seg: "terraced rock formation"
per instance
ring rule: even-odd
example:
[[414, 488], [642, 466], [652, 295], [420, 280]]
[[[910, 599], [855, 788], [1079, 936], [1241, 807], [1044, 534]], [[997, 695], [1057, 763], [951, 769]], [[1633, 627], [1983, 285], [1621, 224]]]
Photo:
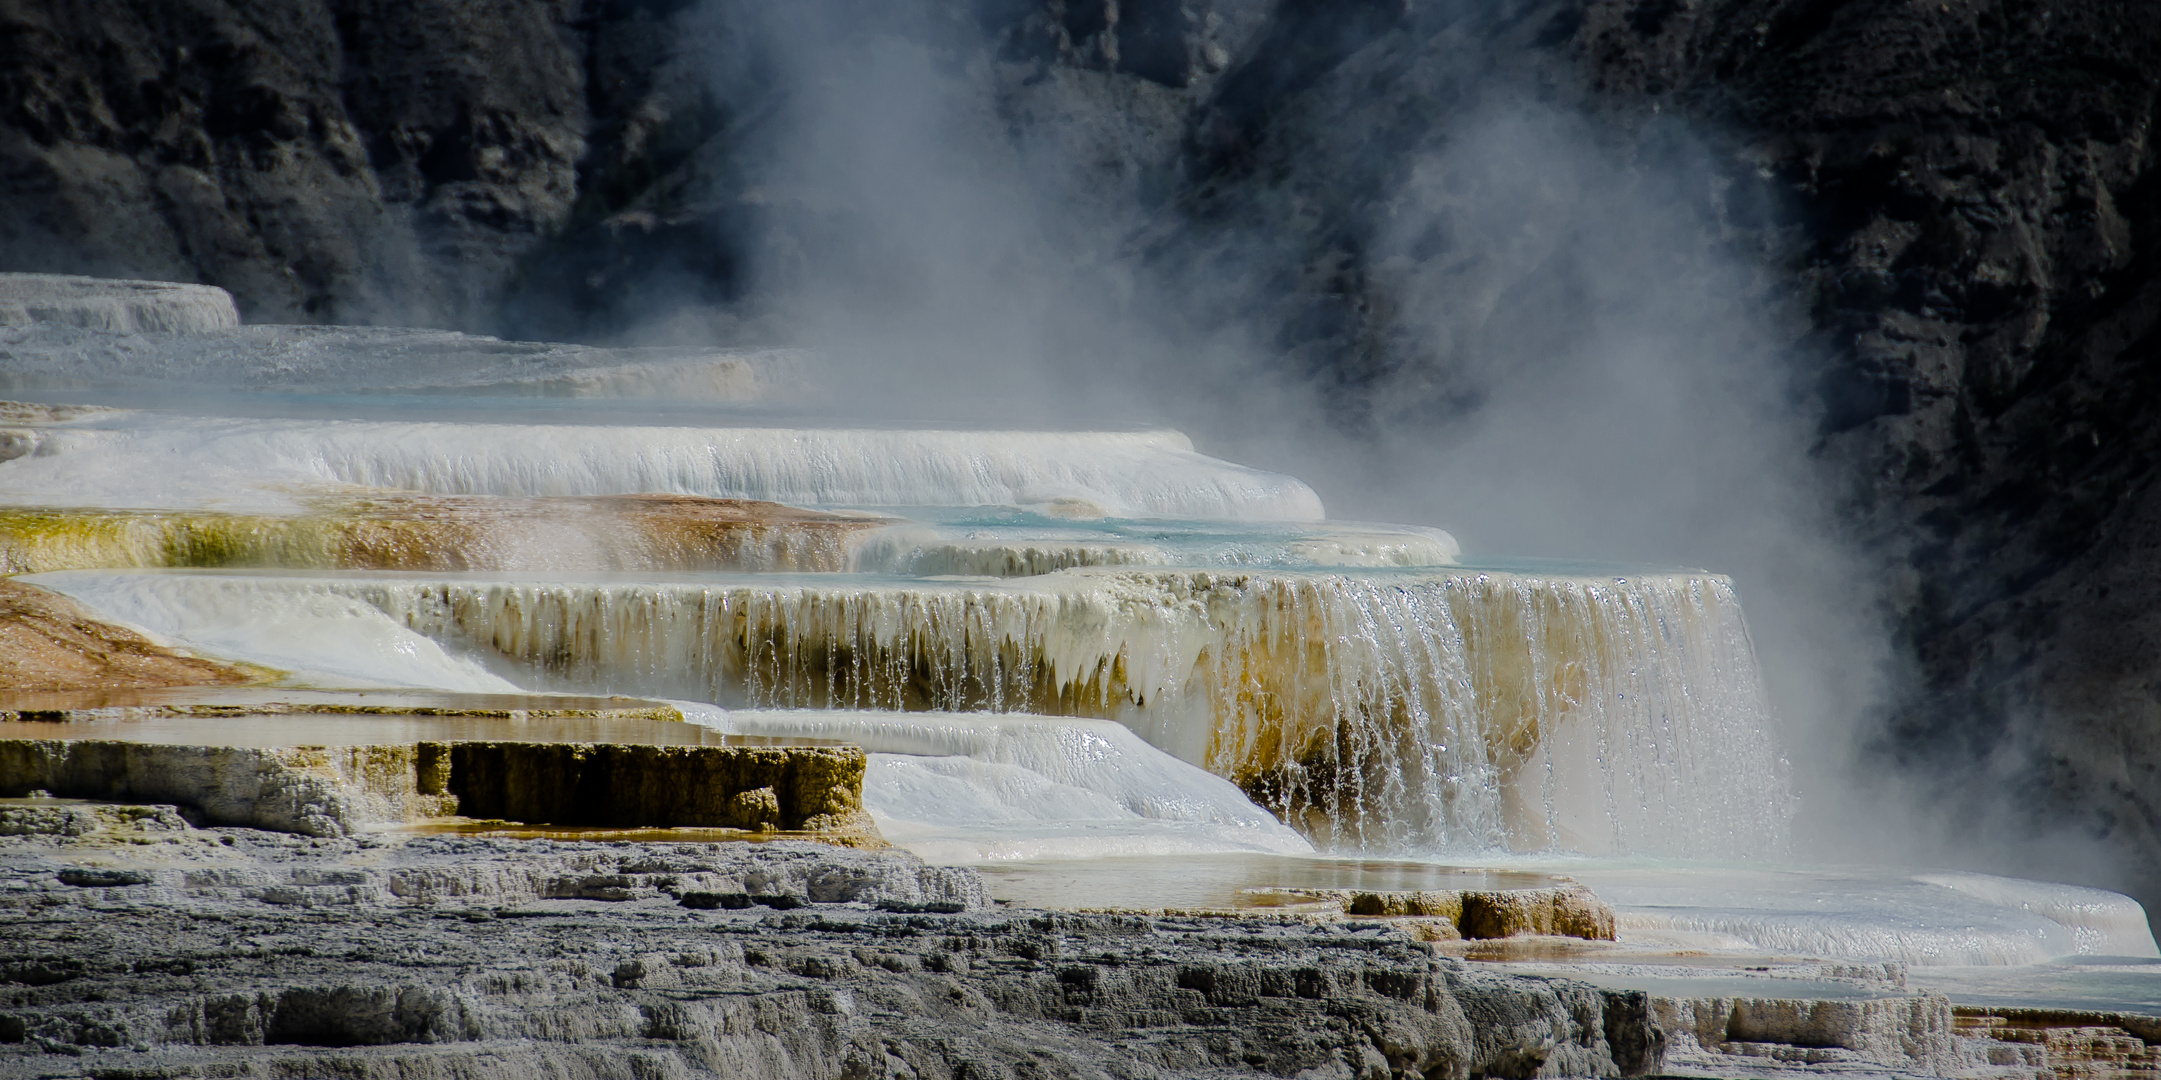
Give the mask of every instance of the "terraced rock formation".
[[238, 328], [239, 318], [230, 295], [213, 286], [58, 275], [15, 274], [0, 280], [0, 326], [55, 325], [124, 333], [189, 333]]
[[267, 747], [178, 745], [117, 739], [36, 739], [0, 731], [0, 793], [14, 797], [40, 791], [63, 797], [185, 802], [216, 822], [334, 836], [373, 826], [458, 817], [552, 825], [666, 829], [678, 827], [819, 833], [867, 839], [876, 835], [860, 804], [865, 755], [854, 747], [661, 746], [603, 742], [470, 741]]
[[[1432, 428], [1468, 414], [1512, 373], [1579, 346], [1605, 256], [1641, 250], [1622, 229], [1593, 252], [1485, 224], [1573, 220], [1628, 176], [1662, 191], [1654, 255], [1625, 276], [1676, 281], [1747, 311], [1777, 310], [1759, 397], [1798, 400], [1814, 427], [1785, 464], [1829, 475], [1849, 534], [1866, 545], [1897, 647], [1892, 713], [1859, 750], [1926, 784], [1959, 840], [2012, 838], [1997, 867], [2123, 888], [2160, 903], [2161, 681], [2154, 680], [2157, 431], [2150, 358], [2161, 330], [2161, 202], [2152, 132], [2161, 91], [2161, 14], [2142, 1], [1521, 0], [1430, 4], [1119, 0], [1105, 3], [926, 3], [924, 23], [973, 37], [947, 67], [987, 76], [989, 127], [1080, 147], [1079, 201], [1048, 230], [1061, 265], [1108, 251], [1114, 282], [1197, 268], [1216, 291], [1161, 290], [1179, 315], [1240, 329], [1269, 373], [1307, 378], [1346, 428], [1394, 419]], [[760, 336], [790, 253], [852, 225], [766, 181], [759, 156], [785, 118], [777, 53], [753, 47], [745, 5], [309, 1], [266, 8], [225, 0], [16, 0], [0, 10], [16, 73], [0, 89], [0, 267], [208, 281], [228, 289], [250, 319], [532, 326], [532, 335]], [[1590, 149], [1584, 190], [1505, 155], [1448, 156], [1502, 97], [1550, 105]], [[834, 36], [885, 30], [867, 5], [828, 7]], [[1544, 196], [1519, 177], [1555, 179]]]

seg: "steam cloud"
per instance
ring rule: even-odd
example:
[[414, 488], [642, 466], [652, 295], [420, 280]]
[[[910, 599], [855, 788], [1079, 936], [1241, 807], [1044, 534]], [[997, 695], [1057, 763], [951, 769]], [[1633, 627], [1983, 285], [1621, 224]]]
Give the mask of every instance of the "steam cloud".
[[[1187, 101], [1142, 80], [1010, 61], [974, 22], [936, 4], [818, 1], [781, 5], [712, 3], [704, 13], [714, 37], [742, 50], [716, 59], [710, 88], [741, 121], [738, 161], [753, 162], [736, 197], [753, 207], [749, 291], [775, 325], [826, 355], [836, 408], [863, 422], [1180, 427], [1208, 452], [1306, 478], [1338, 516], [1438, 525], [1456, 532], [1474, 558], [1544, 557], [1714, 569], [1733, 575], [1744, 595], [1804, 804], [1802, 843], [1815, 825], [1842, 858], [1912, 854], [1855, 849], [1850, 823], [1891, 803], [1855, 800], [1847, 785], [1883, 779], [1853, 760], [1889, 658], [1862, 563], [1835, 538], [1828, 490], [1809, 462], [1813, 420], [1791, 374], [1805, 320], [1776, 294], [1763, 267], [1779, 253], [1740, 249], [1727, 219], [1749, 193], [1730, 187], [1735, 168], [1675, 121], [1625, 133], [1520, 93], [1506, 76], [1479, 72], [1474, 43], [1456, 43], [1465, 77], [1442, 120], [1393, 141], [1357, 142], [1320, 117], [1307, 118], [1311, 160], [1276, 163], [1290, 175], [1228, 211], [1179, 195]], [[1312, 217], [1333, 212], [1359, 294], [1383, 306], [1317, 347], [1313, 314], [1287, 301], [1329, 267], [1311, 248]], [[1375, 62], [1357, 58], [1304, 95], [1316, 112], [1355, 113]], [[1372, 176], [1369, 201], [1350, 210], [1313, 207], [1300, 170]]]

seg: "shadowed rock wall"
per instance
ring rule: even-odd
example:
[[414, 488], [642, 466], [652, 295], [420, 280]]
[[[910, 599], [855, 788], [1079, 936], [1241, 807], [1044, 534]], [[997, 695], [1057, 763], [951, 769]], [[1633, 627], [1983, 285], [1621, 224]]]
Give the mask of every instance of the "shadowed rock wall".
[[[2161, 187], [2152, 130], [2161, 107], [2161, 10], [2129, 1], [2053, 4], [1998, 0], [1937, 4], [1816, 0], [1555, 2], [1317, 9], [1288, 3], [1195, 114], [1187, 144], [1188, 258], [1210, 258], [1209, 236], [1242, 262], [1261, 249], [1285, 261], [1250, 272], [1285, 283], [1238, 292], [1275, 298], [1258, 312], [1287, 360], [1327, 386], [1350, 422], [1447, 416], [1479, 406], [1482, 370], [1572, 348], [1566, 313], [1590, 287], [1567, 260], [1520, 261], [1446, 212], [1409, 244], [1390, 232], [1418, 147], [1442, 146], [1497, 97], [1527, 98], [1586, 115], [1610, 154], [1670, 184], [1685, 227], [1675, 245], [1728, 254], [1767, 273], [1754, 302], [1801, 312], [1785, 344], [1793, 398], [1817, 420], [1812, 458], [1839, 494], [1843, 521], [1878, 566], [1897, 649], [1889, 714], [1861, 752], [1885, 766], [1877, 778], [1949, 808], [1946, 840], [1971, 858], [2008, 840], [1999, 869], [2079, 877], [2161, 903], [2161, 681], [2156, 680], [2161, 512], [2153, 480], [2161, 439], [2153, 359], [2161, 345]], [[1453, 259], [1478, 271], [1445, 288], [1439, 319], [1410, 306], [1401, 283]], [[1435, 186], [1472, 184], [1458, 168]]]
[[0, 208], [0, 263], [11, 268], [210, 282], [230, 289], [251, 321], [470, 323], [516, 258], [568, 214], [591, 117], [585, 91], [587, 46], [574, 26], [576, 4], [300, 2], [97, 0], [64, 3], [10, 2], [0, 7], [0, 178], [9, 194]]
[[2160, 685], [2157, 681], [2155, 454], [2161, 449], [2153, 359], [2161, 345], [2161, 180], [2151, 134], [2161, 103], [2161, 10], [2140, 3], [1998, 3], [1755, 3], [1674, 5], [1653, 34], [1639, 33], [1658, 4], [1577, 32], [1583, 55], [1626, 58], [1600, 65], [1607, 93], [1671, 86], [1665, 99], [1727, 126], [1739, 151], [1794, 203], [1805, 238], [1784, 273], [1810, 304], [1821, 459], [1844, 484], [1850, 521], [1885, 559], [1892, 619], [1909, 676], [1878, 746], [1962, 815], [1977, 836], [2036, 833], [2049, 837], [2016, 858], [2015, 871], [2101, 875], [2153, 906], [2161, 900]]

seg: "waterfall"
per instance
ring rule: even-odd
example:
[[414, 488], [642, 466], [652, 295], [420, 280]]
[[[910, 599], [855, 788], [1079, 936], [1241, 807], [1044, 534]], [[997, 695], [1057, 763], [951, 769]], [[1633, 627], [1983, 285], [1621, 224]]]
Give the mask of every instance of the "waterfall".
[[1567, 848], [1597, 853], [1759, 856], [1782, 845], [1790, 808], [1752, 648], [1731, 583], [1718, 575], [1682, 573], [1597, 577], [1432, 569], [1359, 573], [1085, 569], [998, 581], [708, 575], [611, 580], [352, 574], [329, 578], [188, 573], [58, 573], [30, 577], [160, 633], [187, 637], [173, 613], [195, 608], [291, 610], [332, 598], [362, 603], [402, 627], [521, 685], [695, 699], [728, 707], [1018, 713], [1116, 720], [1158, 747], [1222, 777], [1326, 847], [1407, 852]]

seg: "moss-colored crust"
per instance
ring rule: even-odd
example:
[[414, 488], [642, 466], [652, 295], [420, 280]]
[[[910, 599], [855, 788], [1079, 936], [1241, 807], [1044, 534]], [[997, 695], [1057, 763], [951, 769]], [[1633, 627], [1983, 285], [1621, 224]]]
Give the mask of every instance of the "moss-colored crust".
[[0, 509], [0, 573], [14, 574], [76, 569], [151, 567], [192, 568], [250, 567], [454, 571], [514, 568], [534, 537], [573, 531], [590, 541], [611, 569], [688, 570], [723, 569], [822, 572], [847, 570], [851, 535], [890, 522], [820, 513], [768, 502], [673, 495], [640, 495], [527, 499], [388, 494], [312, 498], [304, 513], [280, 514], [24, 507]]

